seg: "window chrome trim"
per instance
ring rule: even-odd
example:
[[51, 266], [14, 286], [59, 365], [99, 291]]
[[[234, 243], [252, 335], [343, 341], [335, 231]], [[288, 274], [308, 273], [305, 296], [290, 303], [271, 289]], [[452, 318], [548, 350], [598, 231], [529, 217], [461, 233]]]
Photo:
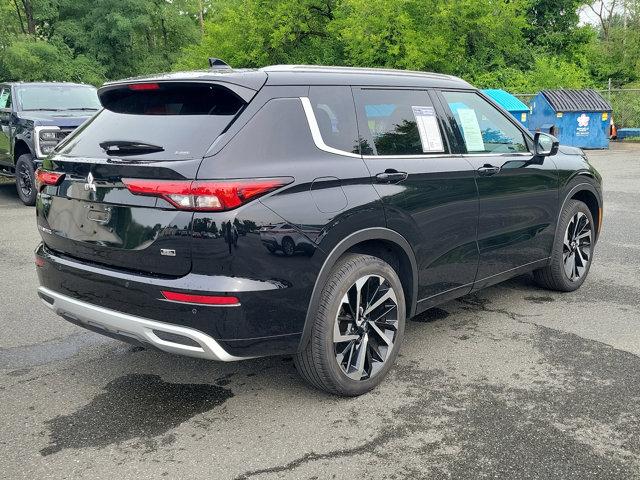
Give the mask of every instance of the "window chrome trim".
[[40, 142], [40, 132], [45, 131], [61, 131], [60, 127], [56, 126], [36, 126], [34, 129], [34, 143], [36, 158], [40, 159], [47, 156], [41, 151]]
[[398, 159], [426, 159], [441, 158], [464, 157], [460, 154], [455, 154], [439, 152], [438, 153], [434, 152], [434, 153], [417, 154], [397, 155], [364, 155], [363, 158], [367, 160], [373, 160]]
[[529, 152], [517, 152], [509, 153], [502, 152], [498, 153], [470, 153], [462, 154], [463, 157], [467, 157], [471, 158], [476, 157], [534, 157], [533, 153]]
[[308, 97], [298, 97], [301, 101], [314, 142], [317, 148], [326, 152], [343, 156], [346, 156], [358, 158], [362, 158], [360, 154], [358, 154], [337, 149], [326, 144], [323, 139], [314, 113], [312, 105]]

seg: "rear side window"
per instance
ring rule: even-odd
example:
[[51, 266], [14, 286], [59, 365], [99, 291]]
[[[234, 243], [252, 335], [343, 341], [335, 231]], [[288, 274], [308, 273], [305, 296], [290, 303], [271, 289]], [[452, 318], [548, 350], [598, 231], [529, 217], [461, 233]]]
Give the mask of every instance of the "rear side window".
[[219, 85], [190, 83], [144, 83], [142, 84], [135, 84], [103, 91], [100, 96], [101, 102], [106, 109], [116, 113], [144, 115], [235, 115], [242, 107], [244, 103], [240, 98], [228, 89]]
[[144, 89], [133, 89], [127, 86], [102, 91], [100, 97], [104, 109], [79, 128], [58, 148], [58, 153], [74, 157], [100, 158], [125, 156], [134, 158], [158, 160], [176, 160], [202, 157], [218, 136], [222, 134], [246, 104], [239, 97], [225, 87], [207, 84], [145, 84]]
[[326, 145], [346, 152], [359, 153], [357, 125], [351, 88], [347, 86], [312, 86], [309, 93], [309, 97], [323, 141]]
[[357, 92], [356, 99], [356, 107], [361, 140], [362, 153], [372, 155], [421, 155], [427, 153], [445, 152], [445, 146], [436, 113], [427, 91], [418, 90], [382, 90], [364, 89]]

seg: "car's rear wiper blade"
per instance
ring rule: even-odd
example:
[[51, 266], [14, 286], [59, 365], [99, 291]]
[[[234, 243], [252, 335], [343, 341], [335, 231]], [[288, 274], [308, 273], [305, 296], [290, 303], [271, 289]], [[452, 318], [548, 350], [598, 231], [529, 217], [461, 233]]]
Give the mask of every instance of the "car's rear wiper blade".
[[96, 111], [100, 110], [98, 108], [88, 107], [75, 107], [71, 108], [67, 108], [66, 110], [75, 111]]
[[164, 148], [160, 146], [141, 142], [129, 141], [106, 141], [99, 144], [102, 149], [108, 154], [119, 155], [138, 155], [152, 153], [163, 152]]

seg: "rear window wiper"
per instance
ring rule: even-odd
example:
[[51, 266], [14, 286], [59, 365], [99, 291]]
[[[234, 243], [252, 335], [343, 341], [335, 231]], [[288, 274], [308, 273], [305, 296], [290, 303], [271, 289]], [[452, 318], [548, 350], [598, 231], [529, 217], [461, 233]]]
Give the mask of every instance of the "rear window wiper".
[[88, 107], [75, 107], [71, 108], [67, 108], [66, 110], [75, 111], [95, 111], [99, 110], [98, 108]]
[[139, 155], [151, 153], [163, 152], [164, 148], [160, 146], [141, 142], [131, 141], [106, 141], [99, 144], [102, 149], [108, 154], [119, 155]]

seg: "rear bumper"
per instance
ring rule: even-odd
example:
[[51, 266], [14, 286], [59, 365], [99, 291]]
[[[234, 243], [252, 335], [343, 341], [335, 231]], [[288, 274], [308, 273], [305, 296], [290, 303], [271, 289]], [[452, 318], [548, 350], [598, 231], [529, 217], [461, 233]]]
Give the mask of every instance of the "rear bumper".
[[[298, 350], [306, 310], [308, 289], [273, 279], [260, 280], [220, 275], [189, 274], [178, 278], [167, 278], [143, 276], [132, 272], [119, 271], [69, 258], [52, 251], [41, 244], [35, 252], [39, 265], [36, 269], [43, 292], [50, 291], [62, 297], [93, 308], [83, 309], [84, 315], [81, 320], [66, 314], [66, 320], [105, 335], [138, 344], [144, 342], [164, 350], [200, 357], [217, 358], [209, 354], [218, 350], [203, 348], [200, 335], [207, 339], [204, 347], [214, 342], [231, 357], [246, 358], [293, 353]], [[118, 323], [115, 328], [104, 328], [96, 325], [98, 319], [91, 312], [115, 312], [119, 318], [139, 319], [174, 328], [155, 329], [162, 333], [151, 338], [151, 343], [143, 330], [129, 331]], [[163, 290], [183, 293], [232, 295], [240, 300], [240, 305], [234, 306], [203, 305], [167, 301], [162, 294]], [[195, 338], [187, 334], [187, 346], [196, 346], [199, 350], [185, 349], [169, 350], [166, 343], [157, 344], [157, 338], [163, 341], [180, 331], [194, 332]], [[261, 246], [268, 258], [273, 257]]]
[[95, 331], [103, 330], [108, 336], [126, 337], [155, 347], [166, 352], [219, 361], [234, 361], [243, 359], [226, 352], [212, 337], [192, 328], [170, 324], [126, 314], [80, 301], [53, 291], [44, 287], [39, 287], [38, 293], [44, 304], [56, 313], [67, 320]]

